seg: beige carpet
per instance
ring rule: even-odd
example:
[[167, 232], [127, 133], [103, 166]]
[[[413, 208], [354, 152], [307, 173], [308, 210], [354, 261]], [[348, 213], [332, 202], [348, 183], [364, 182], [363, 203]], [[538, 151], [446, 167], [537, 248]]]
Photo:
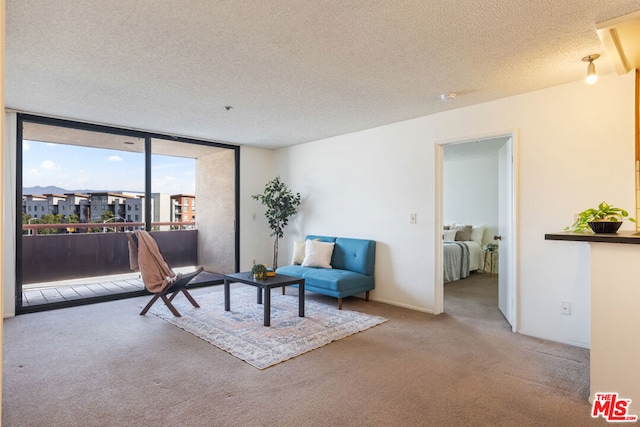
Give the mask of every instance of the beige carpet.
[[305, 302], [305, 317], [299, 317], [298, 310], [299, 306], [297, 289], [290, 289], [288, 294], [282, 295], [279, 287], [271, 292], [270, 327], [264, 327], [264, 306], [256, 303], [256, 288], [241, 284], [232, 284], [230, 289], [231, 299], [231, 311], [224, 311], [223, 286], [216, 287], [198, 298], [199, 308], [193, 307], [186, 298], [176, 297], [173, 302], [181, 317], [175, 317], [161, 301], [151, 308], [151, 313], [233, 355], [259, 369], [265, 369], [333, 342], [377, 325], [388, 320], [381, 317], [349, 310], [339, 310], [333, 306], [311, 300]]
[[[589, 351], [511, 333], [495, 307], [494, 280], [480, 274], [445, 286], [445, 315], [435, 316], [351, 297], [345, 300], [345, 308], [386, 318], [390, 321], [261, 371], [198, 338], [152, 316], [139, 316], [139, 306], [147, 297], [26, 315], [4, 320], [3, 399], [2, 426], [378, 426], [576, 426], [607, 425], [603, 419], [592, 419], [587, 399]], [[309, 293], [307, 298], [334, 305], [336, 300]], [[195, 296], [211, 291], [204, 288], [193, 291]], [[472, 296], [465, 296], [467, 285]]]

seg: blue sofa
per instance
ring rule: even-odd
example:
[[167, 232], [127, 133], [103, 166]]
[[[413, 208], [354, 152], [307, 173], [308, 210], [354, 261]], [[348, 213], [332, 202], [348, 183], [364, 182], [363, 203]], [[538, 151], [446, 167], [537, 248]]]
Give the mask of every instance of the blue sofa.
[[310, 291], [338, 298], [338, 308], [342, 310], [342, 298], [365, 292], [367, 302], [369, 298], [369, 291], [375, 288], [374, 276], [375, 252], [376, 241], [370, 240], [323, 236], [307, 235], [306, 240], [318, 240], [324, 242], [334, 242], [335, 244], [331, 260], [332, 269], [326, 268], [304, 267], [300, 265], [291, 265], [278, 268], [276, 272], [280, 274], [305, 278], [305, 291]]

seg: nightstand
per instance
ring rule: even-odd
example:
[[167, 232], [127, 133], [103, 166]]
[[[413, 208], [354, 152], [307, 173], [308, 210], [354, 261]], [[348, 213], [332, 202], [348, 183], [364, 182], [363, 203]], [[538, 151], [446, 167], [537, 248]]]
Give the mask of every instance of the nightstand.
[[498, 250], [496, 249], [491, 250], [483, 249], [483, 269], [482, 267], [483, 272], [486, 272], [487, 262], [489, 266], [490, 277], [492, 277], [494, 270], [494, 263], [497, 267], [497, 262]]

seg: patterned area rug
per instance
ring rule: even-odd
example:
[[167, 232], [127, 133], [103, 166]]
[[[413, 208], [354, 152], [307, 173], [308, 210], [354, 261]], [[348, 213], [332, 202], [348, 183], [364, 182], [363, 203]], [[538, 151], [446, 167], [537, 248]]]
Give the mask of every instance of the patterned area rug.
[[385, 318], [347, 310], [339, 310], [331, 306], [306, 299], [305, 304], [305, 318], [298, 317], [298, 300], [297, 289], [287, 288], [288, 295], [281, 295], [280, 287], [271, 292], [271, 327], [263, 326], [264, 315], [263, 306], [256, 303], [256, 288], [245, 285], [231, 285], [231, 311], [224, 312], [223, 286], [210, 287], [208, 292], [194, 296], [201, 308], [194, 308], [181, 294], [175, 298], [174, 304], [183, 317], [174, 317], [161, 301], [156, 302], [149, 312], [187, 331], [245, 361], [258, 369], [264, 369], [330, 343], [387, 321]]

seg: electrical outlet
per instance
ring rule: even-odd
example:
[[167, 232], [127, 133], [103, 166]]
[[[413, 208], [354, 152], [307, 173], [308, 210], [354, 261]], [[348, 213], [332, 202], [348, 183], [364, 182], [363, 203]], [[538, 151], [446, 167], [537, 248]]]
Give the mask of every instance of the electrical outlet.
[[560, 314], [565, 315], [571, 315], [571, 304], [568, 302], [561, 302], [560, 307]]
[[410, 216], [410, 223], [412, 224], [416, 224], [417, 222], [417, 214], [415, 213], [411, 213]]

